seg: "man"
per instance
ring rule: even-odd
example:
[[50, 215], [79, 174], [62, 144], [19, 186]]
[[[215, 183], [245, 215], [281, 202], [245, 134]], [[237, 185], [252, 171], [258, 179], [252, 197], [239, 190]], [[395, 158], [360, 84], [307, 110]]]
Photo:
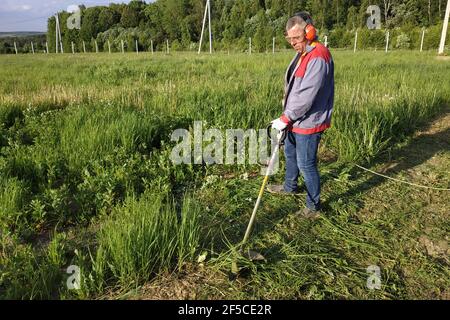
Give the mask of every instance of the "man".
[[299, 172], [303, 176], [307, 192], [306, 203], [306, 209], [297, 212], [307, 218], [318, 218], [320, 207], [320, 178], [317, 166], [317, 152], [322, 133], [331, 126], [331, 117], [334, 100], [334, 64], [329, 50], [317, 41], [316, 31], [311, 18], [307, 12], [300, 12], [288, 20], [286, 27], [287, 34], [286, 38], [297, 53], [287, 70], [285, 81], [285, 96], [283, 100], [284, 111], [280, 118], [272, 121], [272, 128], [281, 131], [288, 130], [287, 137], [285, 143], [286, 171], [284, 185], [276, 185], [268, 186], [269, 192], [283, 194], [293, 194], [298, 193], [298, 182]]

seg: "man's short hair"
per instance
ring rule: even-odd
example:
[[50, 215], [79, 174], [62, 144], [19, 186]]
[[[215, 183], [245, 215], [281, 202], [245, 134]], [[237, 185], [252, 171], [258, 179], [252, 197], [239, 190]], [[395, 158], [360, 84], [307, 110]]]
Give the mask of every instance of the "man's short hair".
[[286, 31], [290, 30], [291, 29], [295, 26], [297, 25], [302, 29], [304, 29], [306, 27], [307, 23], [299, 16], [294, 16], [290, 18], [289, 18], [286, 24]]
[[288, 19], [286, 26], [286, 31], [291, 29], [292, 28], [297, 25], [301, 28], [303, 29], [305, 28], [307, 24], [313, 25], [314, 23], [312, 19], [310, 14], [307, 12], [303, 11], [295, 14], [295, 15]]

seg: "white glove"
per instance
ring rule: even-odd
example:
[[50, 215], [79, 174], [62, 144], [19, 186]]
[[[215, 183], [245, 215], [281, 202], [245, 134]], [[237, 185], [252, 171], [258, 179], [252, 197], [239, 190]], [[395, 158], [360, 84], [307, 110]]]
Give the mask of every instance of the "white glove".
[[287, 125], [285, 122], [284, 122], [279, 118], [277, 119], [272, 121], [272, 129], [275, 129], [281, 132], [282, 131], [286, 129]]

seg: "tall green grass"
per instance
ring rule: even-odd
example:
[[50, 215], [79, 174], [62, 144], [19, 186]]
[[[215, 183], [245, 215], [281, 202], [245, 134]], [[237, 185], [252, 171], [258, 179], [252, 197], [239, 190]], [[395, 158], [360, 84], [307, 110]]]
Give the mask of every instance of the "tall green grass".
[[0, 299], [55, 299], [59, 297], [61, 293], [65, 291], [64, 273], [63, 269], [67, 262], [65, 255], [65, 250], [64, 245], [65, 241], [64, 234], [55, 234], [46, 247], [42, 248], [34, 248], [29, 244], [20, 243], [19, 239], [13, 235], [6, 233], [0, 233]]
[[115, 283], [119, 284], [124, 288], [136, 287], [157, 274], [177, 269], [179, 271], [183, 270], [185, 263], [193, 261], [201, 243], [201, 210], [190, 197], [186, 196], [178, 207], [173, 199], [157, 194], [146, 193], [139, 200], [132, 196], [126, 199], [122, 205], [115, 208], [111, 214], [103, 223], [97, 238], [98, 245], [89, 260], [85, 260], [84, 264], [89, 266], [82, 275], [85, 294], [100, 294], [102, 289]]

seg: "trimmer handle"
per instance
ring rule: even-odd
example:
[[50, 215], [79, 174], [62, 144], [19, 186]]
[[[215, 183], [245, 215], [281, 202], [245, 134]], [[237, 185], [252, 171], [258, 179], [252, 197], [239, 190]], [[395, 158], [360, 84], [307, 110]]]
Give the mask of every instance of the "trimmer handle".
[[[284, 144], [284, 142], [287, 136], [287, 128], [285, 128], [282, 132], [281, 136], [278, 142], [280, 146], [283, 146]], [[273, 138], [271, 136], [272, 124], [269, 124], [267, 128], [267, 133], [270, 140]]]

